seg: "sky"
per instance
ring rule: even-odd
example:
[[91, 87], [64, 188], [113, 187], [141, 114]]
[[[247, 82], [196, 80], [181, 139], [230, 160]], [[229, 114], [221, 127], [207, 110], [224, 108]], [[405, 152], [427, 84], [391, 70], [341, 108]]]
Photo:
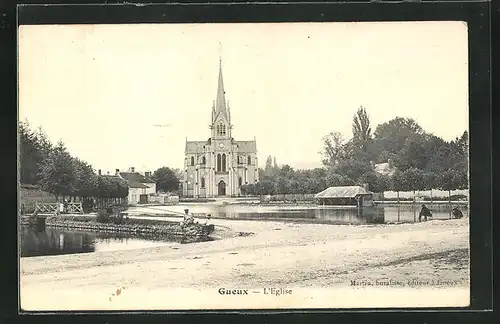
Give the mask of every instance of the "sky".
[[333, 131], [342, 133], [347, 140], [352, 136], [352, 119], [360, 105], [366, 108], [373, 128], [398, 116], [413, 118], [427, 131], [450, 141], [468, 129], [468, 70], [467, 25], [462, 22], [350, 22], [344, 23], [204, 24], [67, 25], [19, 26], [19, 119], [29, 121], [33, 128], [42, 127], [52, 142], [63, 141], [71, 154], [88, 162], [96, 169], [109, 170], [134, 168], [144, 171], [152, 171], [163, 166], [183, 168], [185, 140], [208, 140], [212, 103], [216, 96], [219, 61], [221, 57], [226, 95], [231, 107], [234, 140], [256, 140], [260, 167], [264, 165], [267, 155], [275, 156], [278, 164], [288, 164], [295, 168], [311, 168], [321, 166], [322, 137]]

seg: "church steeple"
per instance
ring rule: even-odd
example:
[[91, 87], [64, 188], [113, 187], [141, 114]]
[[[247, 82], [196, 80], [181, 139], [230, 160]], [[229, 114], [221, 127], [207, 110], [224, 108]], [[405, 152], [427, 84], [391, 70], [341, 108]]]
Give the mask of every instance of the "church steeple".
[[216, 99], [213, 106], [212, 111], [212, 137], [222, 137], [226, 138], [231, 136], [230, 131], [232, 127], [231, 126], [229, 107], [225, 97], [225, 93], [222, 70], [222, 60], [220, 56], [219, 61], [219, 70], [217, 90]]
[[218, 85], [217, 90], [216, 103], [215, 107], [216, 115], [217, 116], [222, 113], [223, 114], [227, 117], [227, 110], [226, 105], [225, 92], [223, 80], [222, 67], [222, 61], [220, 57], [219, 64], [219, 68]]

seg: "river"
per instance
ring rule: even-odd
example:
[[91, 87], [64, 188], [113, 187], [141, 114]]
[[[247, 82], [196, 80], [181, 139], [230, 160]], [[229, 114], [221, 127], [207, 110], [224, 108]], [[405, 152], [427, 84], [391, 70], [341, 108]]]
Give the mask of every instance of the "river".
[[[405, 223], [418, 221], [419, 206], [411, 206], [364, 208], [328, 207], [312, 205], [288, 206], [244, 205], [192, 204], [183, 204], [172, 206], [153, 206], [133, 207], [129, 209], [131, 216], [156, 219], [161, 218], [169, 219], [173, 216], [177, 217], [187, 209], [197, 217], [204, 218], [206, 214], [211, 214], [214, 219], [272, 220], [311, 222], [317, 222], [335, 224], [381, 224], [391, 222], [398, 222]], [[90, 253], [98, 251], [119, 251], [169, 245], [175, 246], [184, 243], [180, 237], [150, 237], [118, 233], [103, 233], [76, 231], [65, 229], [46, 227], [43, 231], [22, 225], [20, 234], [21, 257], [83, 253]], [[430, 206], [434, 219], [450, 219], [450, 208], [446, 206]], [[463, 215], [468, 217], [468, 209], [461, 208]]]

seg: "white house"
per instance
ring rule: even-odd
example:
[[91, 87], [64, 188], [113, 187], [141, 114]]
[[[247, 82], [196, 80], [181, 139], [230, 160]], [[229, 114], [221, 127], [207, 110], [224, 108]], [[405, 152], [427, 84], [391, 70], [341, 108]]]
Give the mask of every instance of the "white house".
[[391, 159], [387, 159], [389, 160], [385, 163], [373, 164], [372, 162], [372, 166], [374, 169], [374, 171], [382, 175], [391, 176], [394, 174], [397, 169], [393, 164]]
[[156, 194], [156, 183], [149, 177], [151, 176], [150, 172], [146, 172], [144, 176], [138, 172], [137, 173], [133, 167], [131, 167], [128, 172], [120, 172], [119, 169], [116, 169], [115, 175], [127, 181], [129, 189], [128, 202], [130, 205], [141, 204], [147, 203], [155, 201], [154, 197]]

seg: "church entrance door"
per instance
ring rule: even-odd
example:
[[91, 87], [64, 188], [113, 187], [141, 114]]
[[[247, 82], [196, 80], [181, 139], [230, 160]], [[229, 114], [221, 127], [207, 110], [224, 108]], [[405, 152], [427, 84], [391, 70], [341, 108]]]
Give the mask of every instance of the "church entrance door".
[[225, 196], [226, 194], [226, 185], [224, 181], [222, 180], [221, 180], [218, 185], [218, 196]]

